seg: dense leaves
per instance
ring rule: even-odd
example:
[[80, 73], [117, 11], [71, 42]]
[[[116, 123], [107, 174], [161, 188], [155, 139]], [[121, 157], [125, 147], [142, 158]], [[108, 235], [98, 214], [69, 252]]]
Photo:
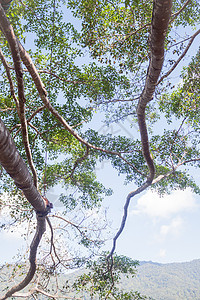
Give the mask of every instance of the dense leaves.
[[85, 290], [89, 292], [91, 298], [98, 296], [98, 299], [124, 299], [122, 300], [129, 299], [146, 299], [148, 298], [143, 296], [136, 292], [131, 291], [125, 292], [121, 291], [118, 287], [114, 286], [114, 281], [116, 285], [119, 284], [122, 275], [125, 275], [127, 278], [135, 276], [135, 269], [138, 264], [138, 262], [123, 256], [113, 256], [113, 267], [112, 272], [109, 271], [106, 257], [106, 253], [97, 260], [99, 261], [89, 262], [86, 267], [91, 271], [82, 275], [75, 281], [74, 285], [75, 289], [80, 291]]

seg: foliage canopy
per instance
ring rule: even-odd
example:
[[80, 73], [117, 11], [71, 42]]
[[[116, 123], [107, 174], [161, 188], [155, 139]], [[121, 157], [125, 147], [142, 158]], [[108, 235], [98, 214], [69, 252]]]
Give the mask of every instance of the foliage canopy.
[[[173, 82], [170, 76], [184, 57], [200, 31], [196, 29], [199, 24], [200, 8], [195, 0], [177, 1], [116, 0], [112, 1], [88, 0], [75, 1], [65, 0], [7, 1], [1, 0], [0, 15], [1, 42], [0, 107], [1, 119], [9, 131], [20, 154], [32, 175], [39, 201], [31, 202], [32, 192], [26, 195], [23, 185], [22, 191], [14, 183], [9, 174], [8, 157], [1, 174], [1, 210], [9, 208], [10, 218], [7, 223], [2, 223], [1, 227], [6, 228], [13, 222], [31, 222], [33, 211], [32, 204], [37, 213], [37, 219], [45, 217], [40, 195], [46, 196], [47, 191], [59, 184], [66, 190], [60, 196], [60, 201], [65, 205], [63, 211], [53, 216], [55, 220], [54, 226], [60, 228], [54, 230], [48, 217], [47, 221], [50, 226], [52, 236], [45, 236], [51, 246], [45, 262], [41, 263], [38, 270], [45, 282], [58, 272], [83, 265], [88, 258], [96, 255], [103, 242], [99, 233], [104, 227], [103, 223], [97, 228], [88, 221], [87, 213], [101, 206], [102, 199], [112, 193], [111, 189], [105, 187], [97, 179], [95, 170], [99, 161], [107, 160], [118, 173], [126, 175], [126, 183], [133, 182], [137, 188], [127, 196], [121, 225], [113, 240], [113, 247], [110, 253], [101, 256], [99, 260], [88, 264], [92, 273], [84, 275], [76, 284], [76, 289], [87, 287], [91, 290], [91, 281], [93, 282], [91, 295], [98, 294], [100, 299], [143, 299], [139, 293], [118, 291], [114, 283], [119, 281], [121, 272], [134, 275], [133, 267], [135, 263], [127, 258], [114, 255], [117, 240], [125, 225], [128, 207], [132, 197], [150, 187], [162, 194], [173, 190], [191, 188], [194, 193], [200, 194], [200, 188], [191, 175], [191, 167], [200, 168], [199, 131], [200, 51], [195, 52], [191, 61], [180, 74], [181, 83]], [[90, 128], [91, 121], [95, 119], [97, 111], [106, 125], [131, 120], [130, 128], [137, 126], [140, 136], [133, 138], [108, 134], [100, 134], [97, 127]], [[40, 283], [33, 293], [48, 292], [48, 284]], [[157, 129], [160, 119], [168, 125], [163, 131]], [[180, 33], [185, 26], [190, 34], [184, 36]], [[2, 157], [6, 156], [1, 140]], [[38, 222], [36, 232], [42, 236]], [[53, 233], [57, 230], [58, 234], [53, 242]], [[6, 299], [20, 288], [1, 299]], [[64, 293], [62, 289], [57, 289], [57, 293]], [[71, 247], [66, 248], [66, 243], [70, 243]], [[13, 154], [17, 151], [13, 146]], [[77, 252], [69, 248], [76, 248]]]

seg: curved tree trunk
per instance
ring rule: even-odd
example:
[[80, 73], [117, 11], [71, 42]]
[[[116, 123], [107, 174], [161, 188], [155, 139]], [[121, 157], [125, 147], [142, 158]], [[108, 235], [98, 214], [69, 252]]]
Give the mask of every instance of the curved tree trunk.
[[[146, 122], [146, 106], [153, 98], [158, 79], [160, 75], [164, 60], [164, 47], [165, 39], [171, 14], [172, 6], [172, 0], [154, 0], [153, 5], [152, 17], [151, 26], [151, 30], [149, 35], [150, 57], [149, 66], [147, 72], [144, 89], [141, 94], [138, 102], [137, 111], [138, 122], [142, 145], [143, 155], [147, 163], [148, 168], [149, 172], [148, 176], [145, 182], [139, 187], [135, 190], [129, 193], [126, 200], [124, 207], [124, 212], [121, 223], [120, 227], [113, 239], [113, 246], [107, 259], [112, 258], [116, 247], [116, 242], [119, 237], [124, 229], [127, 218], [128, 213], [128, 209], [131, 199], [136, 195], [142, 192], [148, 188], [152, 184], [155, 174], [155, 168], [154, 164], [153, 159], [150, 152], [148, 134]], [[112, 267], [112, 261], [111, 263], [111, 269]]]
[[29, 259], [30, 265], [29, 270], [27, 274], [23, 280], [17, 285], [8, 290], [4, 297], [0, 299], [1, 300], [7, 299], [7, 298], [12, 296], [15, 292], [19, 291], [28, 285], [32, 279], [35, 273], [36, 269], [36, 259], [37, 249], [43, 234], [46, 229], [46, 215], [50, 209], [46, 205], [42, 197], [36, 188], [33, 182], [32, 177], [25, 163], [21, 157], [10, 134], [8, 130], [5, 126], [2, 120], [0, 118], [0, 162], [3, 167], [6, 171], [13, 179], [17, 187], [21, 189], [27, 199], [35, 209], [37, 214], [37, 225], [36, 232], [30, 247], [30, 254]]
[[44, 201], [40, 194], [36, 188], [33, 182], [32, 177], [24, 161], [21, 157], [9, 132], [5, 126], [2, 120], [0, 118], [0, 162], [3, 167], [6, 171], [13, 179], [17, 187], [22, 190], [27, 200], [29, 201], [36, 211], [41, 211], [42, 213], [46, 209]]
[[148, 69], [146, 77], [145, 85], [139, 100], [137, 108], [138, 123], [141, 137], [142, 147], [144, 157], [148, 165], [149, 173], [147, 180], [148, 183], [151, 184], [154, 178], [155, 174], [155, 169], [152, 157], [151, 156], [149, 147], [148, 134], [146, 124], [145, 110], [147, 105], [153, 98], [157, 82], [160, 75], [164, 60], [164, 47], [165, 39], [171, 14], [172, 4], [172, 0], [154, 0], [153, 5], [152, 19], [151, 26], [151, 30], [149, 36], [150, 60]]

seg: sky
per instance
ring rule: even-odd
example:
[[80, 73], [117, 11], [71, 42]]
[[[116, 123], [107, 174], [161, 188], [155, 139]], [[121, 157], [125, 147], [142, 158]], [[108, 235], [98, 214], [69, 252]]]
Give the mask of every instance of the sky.
[[[184, 191], [175, 190], [169, 195], [160, 197], [154, 192], [148, 190], [132, 199], [129, 210], [127, 223], [123, 233], [118, 240], [116, 250], [118, 254], [125, 255], [134, 259], [142, 261], [151, 261], [165, 263], [189, 261], [200, 258], [200, 241], [199, 237], [200, 223], [200, 196], [193, 195], [188, 188]], [[110, 197], [104, 199], [103, 206], [108, 209], [108, 216], [112, 222], [112, 228], [115, 233], [120, 224], [123, 212], [123, 207], [128, 193], [136, 188], [131, 184], [124, 186], [123, 182], [124, 178], [116, 173], [107, 162], [103, 162], [98, 165], [97, 172], [98, 179], [104, 183], [106, 187], [110, 187], [114, 190], [114, 194]], [[21, 229], [14, 232], [1, 231], [0, 236], [1, 245], [0, 250], [0, 264], [5, 261], [10, 262], [17, 253], [17, 249], [25, 247], [23, 238], [21, 236]], [[128, 118], [125, 123], [120, 123], [116, 125], [110, 125], [108, 128], [101, 124], [101, 118], [97, 113], [95, 124], [97, 130], [101, 133], [122, 134], [120, 135], [133, 136], [138, 135], [137, 129], [133, 127], [130, 131]], [[199, 46], [200, 42], [198, 37], [188, 54], [191, 58], [194, 49]], [[112, 241], [106, 244], [107, 250], [111, 249]], [[55, 190], [50, 193], [55, 196], [60, 192]], [[200, 176], [196, 174], [197, 183], [200, 183]], [[177, 78], [177, 73], [173, 73], [174, 78]]]

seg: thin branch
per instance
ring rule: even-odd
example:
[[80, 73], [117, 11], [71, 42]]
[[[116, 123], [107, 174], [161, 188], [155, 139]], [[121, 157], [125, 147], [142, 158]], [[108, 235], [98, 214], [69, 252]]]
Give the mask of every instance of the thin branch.
[[174, 44], [170, 45], [167, 49], [168, 50], [171, 48], [176, 46], [182, 43], [184, 43], [184, 42], [189, 40], [192, 36], [190, 36]]
[[70, 174], [66, 179], [71, 178], [73, 175], [75, 171], [79, 164], [80, 164], [88, 157], [89, 153], [89, 149], [87, 146], [85, 154], [81, 157], [77, 159], [75, 163], [74, 162], [74, 166]]
[[117, 43], [123, 43], [133, 35], [134, 35], [140, 31], [147, 27], [150, 27], [151, 25], [151, 23], [148, 23], [144, 25], [138, 29], [133, 32], [130, 33], [125, 36], [124, 39], [122, 39], [118, 41], [114, 42], [114, 44]]
[[0, 50], [0, 58], [6, 71], [7, 76], [10, 86], [10, 88], [11, 94], [15, 102], [18, 113], [19, 115], [19, 102], [15, 94], [14, 87], [14, 86], [10, 72], [9, 66], [5, 58], [1, 49]]
[[184, 124], [185, 120], [186, 122], [187, 117], [185, 117], [181, 123], [178, 129], [179, 130], [177, 130], [172, 143], [169, 152], [170, 150], [170, 156], [171, 164], [174, 171], [174, 166], [172, 156], [172, 149], [174, 145], [176, 139], [181, 129]]
[[[84, 118], [86, 119], [84, 119], [80, 122], [75, 125], [70, 126], [73, 128], [75, 128], [86, 122], [88, 122], [88, 119]], [[90, 107], [86, 110], [88, 110], [88, 112], [93, 110], [94, 108], [93, 107]]]
[[116, 247], [116, 242], [119, 237], [121, 234], [125, 226], [128, 213], [128, 209], [130, 202], [131, 198], [140, 193], [149, 187], [152, 184], [149, 182], [145, 182], [143, 185], [135, 190], [128, 194], [124, 207], [124, 212], [120, 227], [115, 236], [113, 239], [113, 245], [111, 250], [107, 258], [108, 259], [112, 258], [113, 255]]
[[135, 101], [139, 99], [139, 97], [134, 97], [136, 98], [126, 99], [116, 99], [108, 100], [103, 102], [103, 101], [98, 103], [98, 105], [103, 104], [115, 103], [120, 102], [131, 102]]
[[170, 23], [173, 22], [176, 18], [185, 8], [191, 1], [192, 0], [187, 0], [184, 4], [179, 11], [173, 14], [172, 14], [171, 18]]
[[4, 300], [10, 297], [15, 293], [21, 290], [27, 286], [29, 284], [33, 277], [35, 273], [36, 269], [36, 259], [37, 249], [38, 247], [43, 234], [45, 232], [46, 228], [46, 221], [45, 223], [46, 216], [42, 216], [42, 217], [37, 215], [37, 225], [36, 232], [32, 241], [30, 248], [30, 253], [29, 258], [30, 266], [25, 278], [18, 284], [7, 291], [3, 298], [0, 298], [0, 300]]
[[200, 158], [193, 158], [195, 159], [191, 159], [183, 161], [182, 164], [186, 164], [192, 162], [196, 162], [200, 161]]
[[[41, 73], [48, 74], [58, 79], [67, 83], [77, 84], [82, 83], [84, 82], [82, 81], [80, 81], [68, 80], [59, 76], [54, 73], [50, 72], [52, 71], [46, 70], [38, 70], [38, 73]], [[27, 71], [29, 70], [24, 70]]]
[[60, 219], [73, 227], [76, 228], [81, 235], [82, 236], [86, 238], [86, 239], [92, 241], [86, 236], [85, 232], [80, 229], [80, 226], [75, 224], [70, 221], [69, 221], [62, 217], [57, 215], [56, 215], [51, 216], [59, 219]]
[[15, 108], [3, 108], [5, 109], [0, 109], [0, 113], [1, 112], [13, 111], [17, 109]]
[[38, 107], [32, 114], [28, 119], [27, 122], [30, 122], [35, 116], [37, 114], [46, 108], [44, 107], [46, 106], [40, 106], [42, 107]]
[[158, 86], [162, 80], [163, 82], [163, 79], [169, 76], [179, 63], [184, 57], [192, 44], [197, 35], [200, 34], [200, 28], [190, 39], [190, 40], [187, 46], [182, 54], [178, 59], [176, 62], [168, 72], [160, 78], [160, 79], [157, 83]]
[[50, 228], [51, 234], [51, 239], [50, 252], [51, 255], [52, 251], [53, 248], [54, 252], [54, 253], [60, 264], [61, 262], [61, 261], [56, 251], [56, 249], [54, 243], [54, 233], [52, 225], [50, 221], [49, 217], [46, 217], [47, 222]]
[[33, 288], [30, 292], [26, 293], [16, 293], [12, 296], [16, 297], [29, 298], [27, 297], [33, 296], [34, 293], [39, 293], [43, 295], [56, 300], [57, 299], [65, 299], [80, 300], [84, 300], [81, 298], [79, 298], [66, 296], [54, 294], [54, 295], [44, 291], [45, 290], [42, 290], [36, 287], [37, 288]]
[[[43, 139], [43, 140], [47, 141], [47, 139], [42, 135], [44, 135], [44, 131], [42, 134], [32, 123], [28, 122], [28, 125], [36, 131], [37, 135], [41, 136]], [[46, 131], [45, 130], [45, 132], [46, 132]]]

